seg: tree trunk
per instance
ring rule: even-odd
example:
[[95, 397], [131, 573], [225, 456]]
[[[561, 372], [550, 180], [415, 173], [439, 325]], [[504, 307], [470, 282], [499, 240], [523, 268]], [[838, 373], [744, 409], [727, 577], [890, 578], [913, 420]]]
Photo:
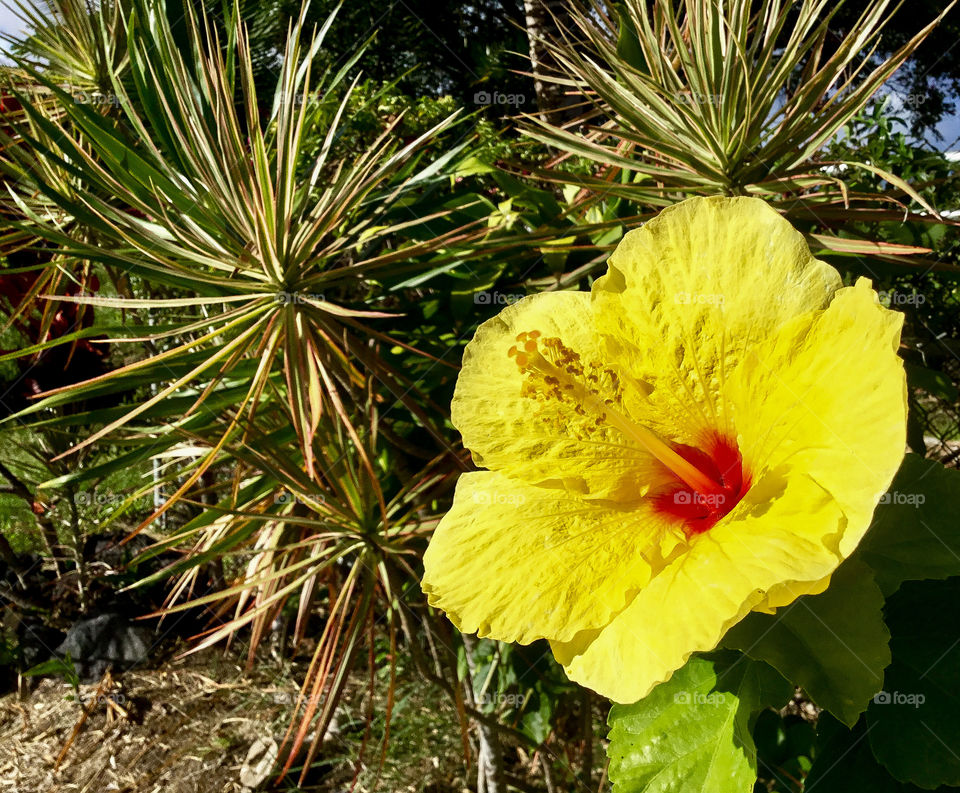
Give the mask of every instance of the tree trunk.
[[[503, 759], [501, 745], [496, 730], [486, 723], [478, 722], [477, 726], [478, 744], [478, 774], [477, 787], [478, 793], [506, 793]], [[463, 640], [469, 675], [465, 688], [469, 698], [469, 704], [480, 710], [481, 703], [475, 701], [472, 685], [475, 669], [475, 664], [473, 656], [477, 638], [463, 633]]]
[[548, 42], [557, 41], [560, 37], [560, 28], [558, 22], [564, 17], [566, 0], [524, 0], [525, 23], [529, 44], [529, 53], [539, 114], [541, 119], [556, 124], [562, 123], [572, 100], [565, 95], [564, 88], [548, 80], [549, 75], [557, 73], [557, 63], [549, 49]]

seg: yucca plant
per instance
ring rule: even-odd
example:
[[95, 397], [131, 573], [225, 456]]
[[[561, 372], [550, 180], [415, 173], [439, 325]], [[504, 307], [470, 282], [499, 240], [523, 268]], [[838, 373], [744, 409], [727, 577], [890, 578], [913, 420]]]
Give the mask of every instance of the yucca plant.
[[[6, 137], [6, 213], [17, 232], [38, 236], [30, 248], [50, 251], [31, 266], [52, 284], [54, 275], [76, 280], [86, 271], [107, 274], [97, 295], [59, 290], [57, 296], [96, 314], [93, 325], [10, 354], [11, 358], [96, 335], [109, 342], [118, 368], [87, 381], [48, 391], [18, 417], [40, 431], [88, 433], [68, 451], [109, 448], [110, 456], [43, 484], [81, 487], [121, 469], [155, 471], [114, 515], [165, 484], [170, 499], [138, 524], [142, 530], [171, 508], [196, 516], [162, 536], [156, 549], [187, 548], [186, 558], [162, 574], [177, 577], [168, 610], [207, 606], [215, 617], [195, 647], [205, 647], [249, 631], [252, 654], [281, 610], [295, 606], [294, 640], [304, 636], [311, 613], [323, 610], [326, 620], [288, 739], [290, 763], [313, 729], [305, 770], [315, 755], [347, 679], [381, 621], [394, 645], [402, 612], [408, 644], [423, 640], [416, 632], [431, 621], [416, 584], [417, 557], [446, 487], [461, 464], [440, 431], [446, 411], [431, 405], [395, 362], [421, 354], [390, 331], [404, 305], [406, 285], [450, 269], [464, 252], [461, 244], [489, 233], [488, 218], [450, 191], [448, 167], [465, 146], [440, 140], [457, 120], [451, 116], [409, 142], [397, 139], [398, 117], [368, 147], [343, 157], [338, 142], [356, 81], [348, 80], [359, 52], [314, 81], [311, 68], [333, 18], [313, 36], [304, 31], [305, 13], [292, 24], [274, 96], [257, 95], [245, 29], [235, 18], [227, 42], [220, 41], [206, 16], [187, 10], [188, 54], [179, 50], [162, 6], [138, 0], [125, 20], [127, 74], [111, 81], [117, 112], [78, 102], [40, 65], [22, 61], [23, 72], [57, 102], [56, 112], [16, 85], [11, 89], [24, 108]], [[416, 449], [430, 461], [422, 471], [408, 455], [383, 448], [393, 418], [434, 431], [436, 447]], [[200, 595], [195, 586], [201, 564], [225, 562], [230, 580], [221, 590]], [[35, 287], [18, 310], [24, 315], [54, 296], [51, 286]], [[109, 395], [116, 400], [106, 407], [91, 400]], [[447, 689], [459, 692], [454, 671]]]
[[[545, 169], [538, 174], [556, 182], [577, 183], [588, 197], [620, 196], [647, 208], [663, 207], [690, 195], [753, 195], [763, 197], [796, 222], [822, 227], [811, 238], [817, 247], [838, 253], [901, 257], [926, 251], [921, 248], [844, 237], [834, 232], [846, 220], [896, 220], [915, 208], [914, 219], [938, 220], [935, 210], [904, 180], [869, 163], [828, 161], [821, 151], [865, 106], [943, 17], [933, 20], [898, 50], [882, 59], [877, 50], [891, 4], [888, 0], [873, 0], [842, 39], [832, 35], [831, 20], [842, 3], [817, 0], [799, 2], [734, 0], [629, 0], [616, 4], [593, 2], [573, 8], [561, 40], [547, 42], [561, 71], [550, 78], [581, 98], [589, 110], [578, 120], [560, 128], [531, 115], [524, 120], [527, 136], [599, 164], [600, 172], [571, 180], [567, 174]], [[884, 192], [858, 193], [848, 190], [841, 177], [844, 169], [864, 169], [880, 176], [888, 186]]]
[[[21, 69], [1, 69], [0, 74], [0, 172], [3, 178], [3, 195], [0, 199], [0, 255], [5, 262], [0, 289], [0, 309], [7, 317], [0, 329], [18, 338], [19, 348], [3, 357], [17, 359], [17, 376], [3, 384], [4, 398], [0, 413], [5, 417], [29, 404], [29, 398], [45, 389], [68, 385], [104, 372], [109, 366], [108, 346], [91, 344], [93, 310], [81, 304], [62, 305], [58, 296], [96, 293], [98, 280], [89, 261], [79, 261], [40, 237], [36, 224], [48, 224], [89, 241], [91, 232], [43, 193], [40, 184], [53, 185], [67, 195], [81, 182], [75, 173], [58, 162], [31, 155], [23, 140], [24, 133], [54, 145], [13, 96], [13, 90], [31, 97], [39, 114], [48, 119], [62, 115], [59, 101]], [[84, 561], [75, 490], [70, 485], [58, 492], [42, 491], [35, 486], [49, 478], [82, 468], [90, 460], [87, 452], [52, 464], [50, 459], [70, 449], [76, 431], [45, 427], [22, 438], [7, 438], [40, 464], [21, 477], [5, 467], [1, 474], [29, 501], [55, 568], [60, 570], [61, 540], [67, 540], [77, 569], [77, 587], [81, 606], [86, 606]], [[48, 19], [45, 27], [19, 49], [44, 59], [44, 41], [52, 52], [106, 9], [93, 9], [55, 5], [44, 9]], [[80, 35], [66, 56], [75, 58], [77, 63], [97, 64], [99, 54], [93, 41]], [[69, 80], [63, 70], [58, 74], [63, 83], [95, 92], [89, 71], [82, 68], [76, 80]], [[66, 503], [70, 519], [59, 525], [51, 509], [55, 502]], [[24, 8], [23, 21], [39, 20], [40, 11]], [[62, 31], [49, 22], [49, 17], [60, 20]], [[76, 403], [67, 412], [83, 409]], [[39, 300], [41, 293], [50, 299]]]
[[[17, 111], [6, 116], [7, 130], [0, 129], [0, 173], [4, 181], [4, 195], [0, 200], [0, 215], [4, 227], [0, 232], [0, 255], [6, 258], [5, 273], [10, 279], [2, 294], [11, 302], [8, 326], [26, 322], [34, 326], [28, 336], [31, 347], [69, 335], [73, 342], [88, 333], [82, 326], [94, 313], [85, 306], [70, 306], [66, 311], [82, 321], [75, 327], [61, 328], [55, 333], [50, 333], [61, 306], [55, 297], [66, 294], [94, 293], [97, 279], [93, 276], [91, 262], [79, 261], [55, 245], [45, 243], [38, 226], [48, 225], [90, 242], [92, 233], [59, 205], [45, 195], [41, 186], [53, 185], [62, 195], [72, 195], [80, 180], [70, 168], [42, 157], [33, 157], [23, 145], [23, 135], [28, 135], [48, 146], [56, 145], [18, 106]], [[58, 112], [55, 105], [41, 99], [35, 109], [46, 118]], [[36, 354], [43, 353], [40, 348], [21, 351]], [[31, 315], [38, 311], [41, 318], [38, 324]], [[51, 299], [38, 301], [40, 294], [48, 295]]]
[[[331, 22], [301, 47], [303, 16], [292, 26], [270, 111], [263, 122], [243, 26], [238, 22], [225, 54], [205, 17], [186, 16], [193, 52], [190, 61], [179, 50], [163, 10], [141, 1], [132, 12], [127, 29], [132, 96], [118, 79], [112, 84], [122, 112], [119, 120], [76, 102], [44, 73], [24, 67], [62, 102], [63, 115], [52, 119], [20, 94], [26, 113], [42, 134], [24, 133], [11, 154], [21, 162], [42, 158], [81, 178], [71, 190], [41, 179], [37, 189], [86, 230], [80, 235], [38, 215], [26, 201], [16, 205], [26, 218], [17, 225], [33, 228], [64, 255], [95, 263], [144, 285], [149, 296], [161, 291], [174, 297], [72, 298], [78, 302], [131, 310], [167, 311], [165, 329], [143, 339], [168, 348], [66, 392], [52, 392], [36, 409], [104, 389], [125, 390], [143, 383], [161, 384], [150, 398], [107, 422], [78, 445], [92, 444], [194, 384], [195, 400], [182, 414], [182, 421], [202, 410], [212, 394], [243, 377], [244, 389], [236, 393], [232, 420], [177, 495], [188, 490], [242, 422], [252, 422], [263, 399], [283, 398], [287, 402], [308, 475], [316, 477], [312, 440], [323, 415], [335, 414], [359, 446], [359, 437], [350, 420], [349, 404], [372, 377], [429, 428], [434, 424], [410, 383], [377, 350], [398, 345], [382, 328], [393, 302], [390, 287], [451, 257], [441, 251], [476, 232], [449, 222], [450, 209], [430, 196], [459, 147], [425, 158], [435, 137], [454, 123], [452, 116], [404, 146], [391, 133], [396, 121], [367, 150], [346, 163], [331, 156], [351, 88], [345, 78], [360, 52], [313, 84], [310, 65]], [[309, 134], [314, 99], [341, 94], [339, 109], [322, 133], [319, 154], [307, 164], [303, 155]], [[443, 233], [430, 235], [431, 221], [445, 224]], [[235, 106], [234, 74], [239, 82], [240, 104]], [[284, 383], [267, 388], [279, 370]]]
[[[13, 324], [35, 308], [39, 293], [55, 295], [70, 291], [88, 291], [91, 279], [89, 262], [76, 267], [53, 245], [44, 245], [30, 218], [89, 239], [89, 231], [76, 223], [71, 213], [45, 195], [41, 185], [50, 186], [62, 195], [71, 195], [82, 180], [68, 164], [35, 154], [24, 142], [25, 135], [56, 151], [58, 145], [35, 120], [36, 116], [52, 121], [64, 115], [63, 102], [27, 68], [0, 66], [0, 173], [5, 181], [0, 203], [0, 214], [6, 222], [0, 233], [0, 255], [7, 258], [8, 271], [17, 268], [20, 286], [26, 273], [33, 277], [29, 288], [22, 291], [9, 320]], [[102, 113], [110, 113], [115, 105], [112, 85], [126, 74], [127, 62], [122, 4], [110, 0], [89, 4], [83, 0], [46, 0], [38, 5], [10, 0], [2, 5], [31, 32], [23, 41], [4, 34], [1, 38], [25, 66], [43, 69], [45, 78], [54, 81], [69, 94], [70, 102], [90, 104]], [[44, 321], [34, 341], [47, 341], [51, 322], [59, 309], [58, 303], [49, 301], [40, 307]], [[16, 96], [28, 97], [35, 114], [31, 117]], [[81, 308], [80, 316], [90, 315]]]
[[[23, 41], [8, 35], [1, 36], [22, 62], [43, 70], [46, 77], [66, 87], [77, 102], [102, 105], [113, 105], [112, 89], [115, 81], [123, 76], [129, 63], [125, 41], [125, 18], [130, 4], [121, 0], [44, 0], [38, 4], [15, 0], [5, 0], [4, 5], [31, 32]], [[30, 83], [29, 75], [21, 73], [20, 77]]]
[[[287, 736], [286, 773], [299, 754], [305, 776], [319, 749], [352, 669], [365, 664], [371, 688], [376, 684], [377, 664], [373, 660], [375, 636], [385, 633], [392, 651], [387, 662], [387, 700], [391, 703], [398, 633], [406, 631], [406, 644], [422, 642], [433, 618], [422, 605], [418, 587], [417, 560], [460, 468], [459, 460], [442, 453], [418, 472], [396, 470], [403, 462], [384, 446], [378, 432], [379, 417], [371, 394], [365, 412], [353, 419], [366, 428], [359, 449], [339, 422], [325, 418], [313, 440], [319, 483], [304, 476], [304, 459], [296, 453], [295, 435], [284, 409], [269, 417], [263, 414], [243, 439], [225, 450], [232, 474], [198, 503], [204, 510], [147, 552], [147, 557], [168, 548], [188, 546], [192, 550], [181, 562], [137, 583], [143, 586], [160, 577], [177, 576], [165, 614], [204, 607], [221, 617], [193, 646], [194, 651], [235, 637], [242, 628], [249, 628], [248, 664], [252, 667], [257, 650], [282, 612], [294, 615], [292, 636], [295, 646], [310, 632], [318, 638]], [[228, 588], [197, 597], [193, 594], [199, 569], [214, 560], [236, 571]], [[325, 623], [320, 631], [309, 623], [319, 609]], [[372, 477], [363, 459], [375, 460]], [[185, 446], [181, 450], [186, 458], [196, 452]], [[310, 743], [305, 755], [300, 751], [305, 742]]]

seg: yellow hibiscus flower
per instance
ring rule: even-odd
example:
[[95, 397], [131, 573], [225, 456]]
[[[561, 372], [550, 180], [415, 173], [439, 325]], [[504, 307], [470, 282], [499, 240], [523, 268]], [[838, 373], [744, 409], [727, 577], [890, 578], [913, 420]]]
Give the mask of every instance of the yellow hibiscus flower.
[[635, 702], [683, 665], [692, 652], [714, 649], [726, 631], [753, 610], [771, 610], [827, 586], [831, 572], [856, 548], [905, 453], [906, 385], [898, 348], [903, 315], [882, 307], [867, 278], [844, 288], [836, 270], [812, 256], [802, 236], [760, 199], [715, 197], [685, 200], [624, 237], [591, 292], [544, 293], [523, 299], [481, 326], [467, 348], [452, 405], [452, 419], [482, 471], [461, 476], [452, 508], [439, 524], [426, 553], [423, 587], [431, 604], [445, 611], [461, 631], [522, 643], [547, 638], [570, 678], [617, 701]]

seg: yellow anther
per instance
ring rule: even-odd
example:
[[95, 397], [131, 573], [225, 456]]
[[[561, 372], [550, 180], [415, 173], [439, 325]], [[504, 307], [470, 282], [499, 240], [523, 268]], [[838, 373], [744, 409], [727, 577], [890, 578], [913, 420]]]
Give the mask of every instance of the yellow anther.
[[[519, 333], [516, 338], [523, 348], [511, 347], [507, 355], [513, 357], [525, 378], [520, 395], [545, 404], [554, 401], [571, 405], [575, 415], [586, 417], [588, 409], [595, 417], [588, 427], [610, 426], [638, 444], [695, 491], [706, 494], [717, 490], [718, 485], [648, 428], [635, 422], [619, 409], [622, 387], [618, 374], [597, 361], [583, 362], [579, 353], [567, 347], [558, 337], [541, 338], [539, 330]], [[565, 393], [573, 400], [564, 399]]]

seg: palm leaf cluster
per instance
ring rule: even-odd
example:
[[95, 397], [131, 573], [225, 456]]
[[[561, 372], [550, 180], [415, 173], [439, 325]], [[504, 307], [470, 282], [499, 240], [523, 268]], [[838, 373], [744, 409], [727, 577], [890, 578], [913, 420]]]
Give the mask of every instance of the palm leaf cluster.
[[[34, 344], [5, 357], [16, 357], [96, 337], [120, 343], [114, 369], [85, 381], [50, 390], [16, 418], [44, 432], [87, 432], [62, 457], [105, 444], [110, 458], [43, 483], [46, 488], [88, 486], [115, 471], [154, 462], [153, 474], [117, 514], [151, 491], [164, 487], [168, 497], [138, 525], [141, 530], [172, 509], [203, 510], [162, 540], [149, 554], [174, 546], [190, 549], [184, 562], [162, 572], [178, 575], [169, 608], [206, 607], [214, 620], [198, 649], [249, 629], [251, 656], [283, 609], [296, 602], [295, 639], [302, 639], [316, 604], [324, 603], [326, 621], [304, 684], [303, 723], [289, 735], [293, 757], [310, 732], [315, 753], [360, 648], [382, 622], [395, 643], [399, 603], [416, 581], [416, 559], [441, 492], [460, 465], [441, 434], [442, 416], [391, 359], [420, 353], [389, 331], [398, 314], [397, 284], [450, 265], [455, 245], [489, 233], [488, 224], [456, 215], [468, 203], [439, 193], [464, 145], [446, 134], [457, 121], [451, 116], [410, 140], [398, 136], [399, 115], [362, 152], [344, 156], [337, 146], [357, 79], [351, 72], [360, 50], [316, 78], [311, 66], [333, 19], [311, 35], [302, 16], [291, 25], [273, 96], [266, 102], [255, 85], [245, 27], [236, 19], [223, 43], [207, 15], [187, 12], [188, 50], [181, 49], [162, 5], [136, 1], [124, 19], [124, 69], [90, 76], [108, 80], [108, 103], [80, 102], [60, 75], [74, 67], [20, 60], [5, 89], [21, 105], [2, 131], [5, 212], [11, 225], [7, 254], [30, 248], [36, 258], [16, 271], [35, 280], [11, 313], [53, 315], [67, 304], [97, 315], [99, 322], [56, 337], [40, 332]], [[399, 407], [429, 442], [402, 482], [385, 462], [380, 419]], [[213, 558], [232, 571], [232, 584], [201, 597], [196, 587], [198, 570]], [[86, 9], [88, 24], [103, 31], [102, 8]], [[88, 286], [91, 268], [105, 276], [99, 291]], [[74, 50], [98, 50], [95, 37]]]
[[[878, 91], [930, 33], [942, 17], [932, 20], [892, 54], [881, 54], [881, 34], [894, 9], [889, 0], [872, 0], [850, 29], [838, 34], [831, 24], [843, 2], [764, 0], [650, 2], [630, 0], [616, 4], [593, 2], [574, 8], [558, 40], [547, 42], [559, 69], [548, 77], [579, 98], [585, 114], [560, 128], [528, 115], [524, 132], [533, 138], [600, 165], [600, 172], [577, 178], [577, 184], [597, 200], [621, 197], [644, 207], [664, 207], [688, 195], [750, 195], [761, 196], [811, 232], [811, 241], [819, 250], [899, 259], [928, 250], [850, 237], [838, 231], [852, 218], [865, 221], [940, 220], [935, 210], [906, 182], [868, 162], [831, 161], [822, 156], [826, 144], [845, 132]], [[862, 169], [883, 178], [884, 191], [852, 192], [841, 177], [847, 169]], [[563, 182], [565, 174], [542, 172], [544, 177]]]

